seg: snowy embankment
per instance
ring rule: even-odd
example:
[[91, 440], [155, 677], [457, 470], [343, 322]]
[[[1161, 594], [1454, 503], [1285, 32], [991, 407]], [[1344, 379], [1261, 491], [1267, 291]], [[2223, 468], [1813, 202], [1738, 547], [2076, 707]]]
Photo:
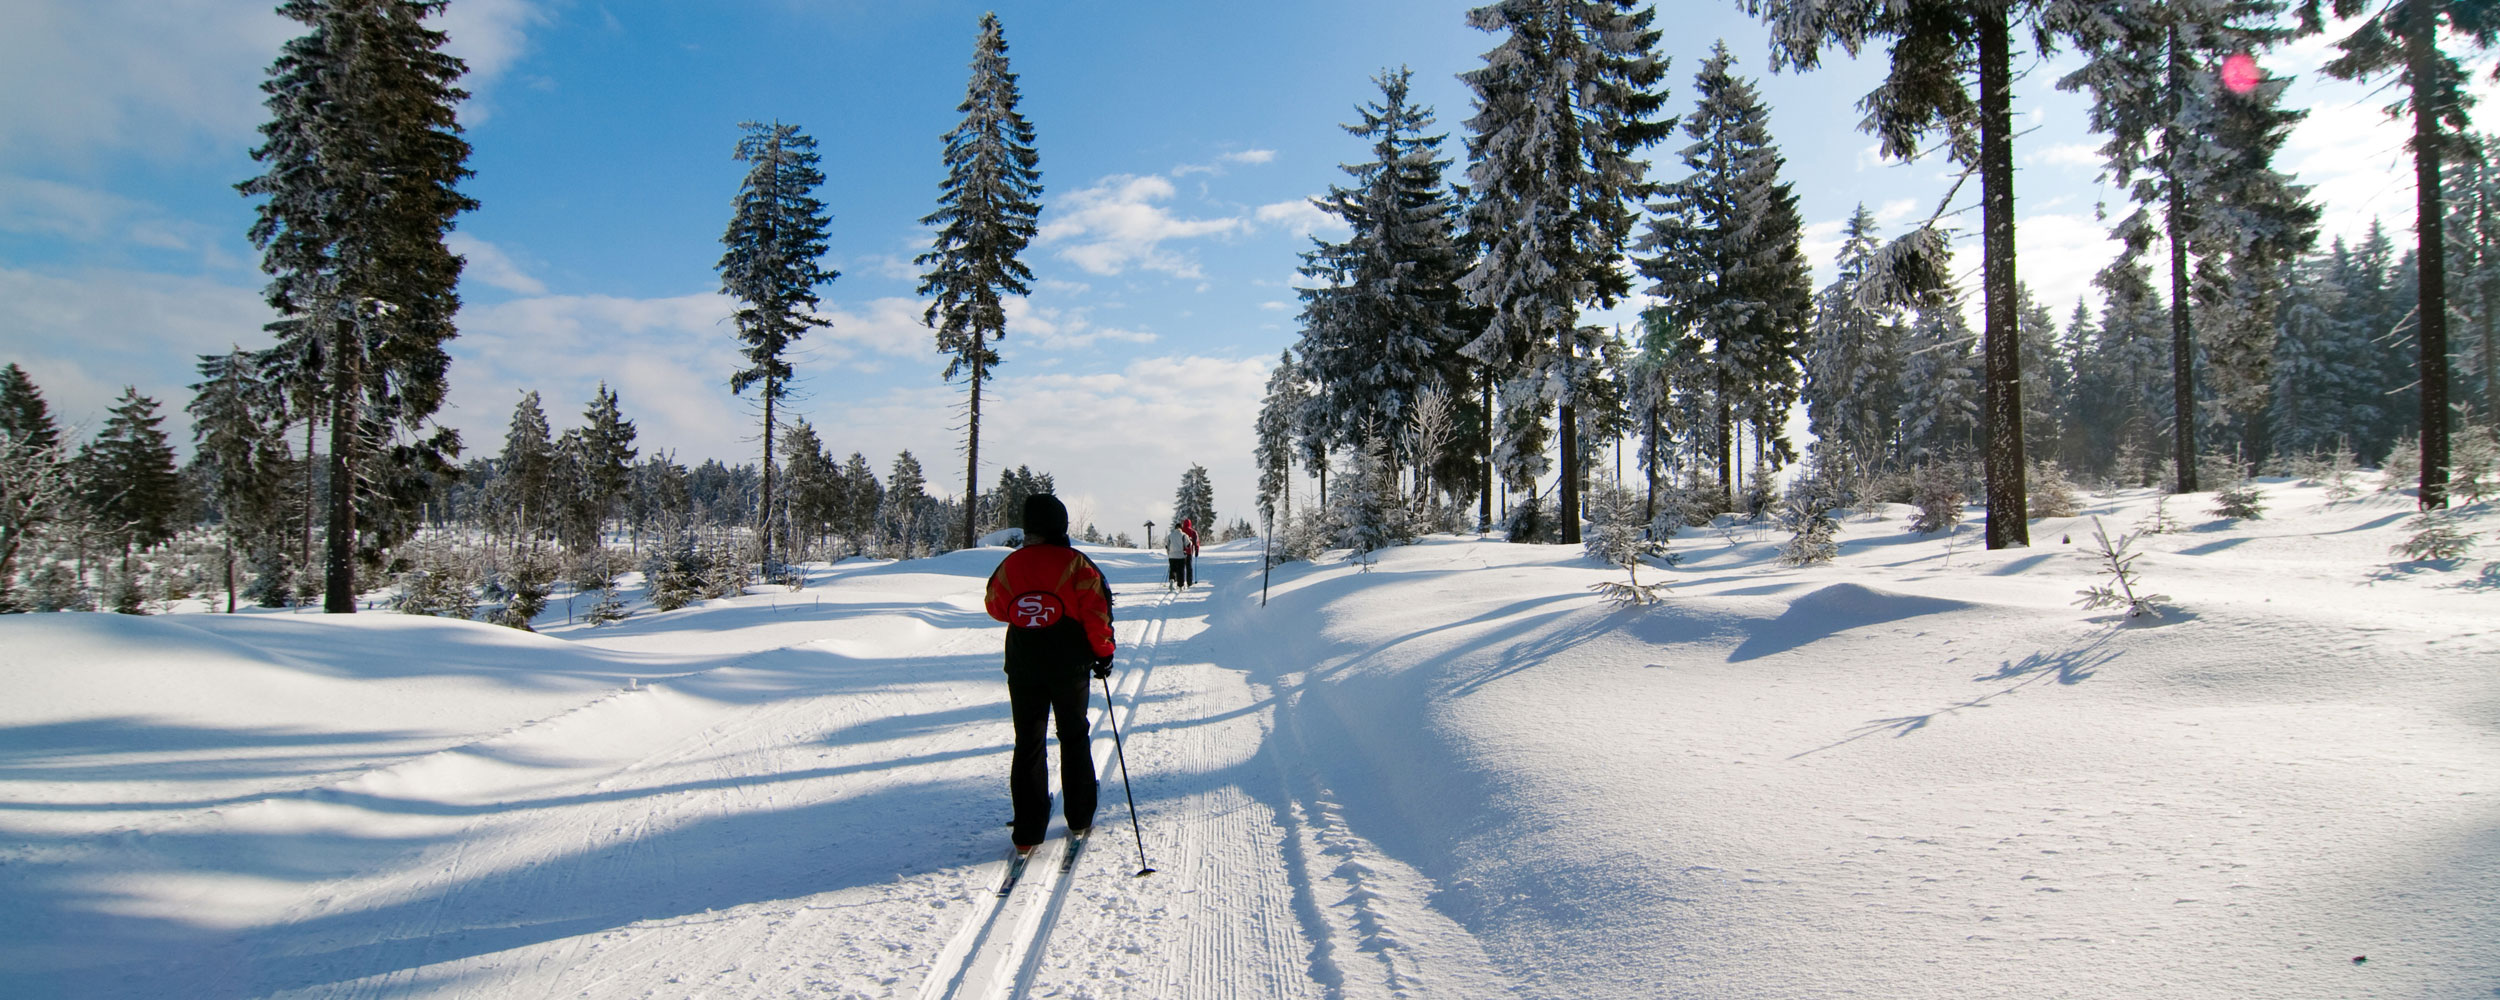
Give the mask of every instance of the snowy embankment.
[[[2168, 504], [2185, 529], [2140, 540], [2142, 581], [2177, 608], [2159, 621], [2075, 608], [2075, 590], [2102, 581], [2085, 519], [2035, 521], [2028, 551], [1907, 534], [1901, 508], [1846, 520], [1834, 565], [1784, 569], [1767, 526], [1697, 529], [1678, 539], [1666, 605], [1619, 610], [1586, 589], [1619, 576], [1561, 548], [1442, 538], [1385, 553], [1368, 572], [1336, 561], [1280, 567], [1262, 608], [1254, 546], [1212, 550], [1191, 593], [1162, 592], [1159, 554], [1094, 549], [1121, 597], [1122, 671], [1115, 680], [1152, 876], [1141, 878], [1116, 770], [1107, 772], [1101, 827], [1022, 975], [1029, 996], [1170, 997], [2483, 996], [2500, 986], [2500, 600], [2479, 566], [2397, 563], [2409, 510], [2399, 497], [2327, 503], [2318, 488], [2270, 482], [2266, 520], [2219, 522], [2191, 495]], [[41, 615], [0, 618], [0, 927], [0, 994], [34, 996], [941, 996], [947, 947], [984, 908], [1004, 844], [1006, 724], [995, 627], [977, 605], [995, 550], [819, 569], [811, 586], [542, 635], [406, 616]], [[2095, 505], [2114, 534], [2143, 520], [2154, 498], [2129, 492]], [[2500, 557], [2500, 516], [2477, 506], [2466, 521]]]

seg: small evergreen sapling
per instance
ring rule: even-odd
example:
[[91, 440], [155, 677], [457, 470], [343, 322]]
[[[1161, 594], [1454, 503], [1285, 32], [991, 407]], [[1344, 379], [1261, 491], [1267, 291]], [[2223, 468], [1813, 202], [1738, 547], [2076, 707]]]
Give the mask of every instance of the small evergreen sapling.
[[1658, 592], [1667, 588], [1664, 583], [1644, 585], [1637, 580], [1637, 568], [1644, 559], [1665, 553], [1664, 543], [1652, 537], [1641, 514], [1640, 496], [1616, 483], [1603, 482], [1592, 485], [1589, 527], [1582, 546], [1588, 556], [1626, 569], [1628, 582], [1604, 581], [1590, 586], [1608, 601], [1631, 606], [1646, 605], [1662, 600]]
[[1921, 468], [1914, 478], [1912, 502], [1920, 509], [1911, 522], [1912, 530], [1921, 534], [1931, 534], [1950, 530], [1957, 526], [1963, 514], [1966, 498], [1961, 489], [1959, 470], [1949, 466], [1929, 465]]
[[1801, 479], [1790, 491], [1780, 506], [1777, 518], [1778, 524], [1792, 536], [1783, 547], [1779, 559], [1786, 566], [1804, 566], [1830, 562], [1838, 553], [1836, 535], [1840, 527], [1832, 514], [1839, 504], [1838, 487], [1818, 470], [1816, 474]]
[[2253, 481], [2243, 481], [2230, 488], [2215, 493], [2215, 503], [2211, 512], [2222, 517], [2239, 520], [2253, 520], [2262, 519], [2265, 502], [2262, 493]]
[[2170, 496], [2166, 494], [2157, 498], [2154, 506], [2136, 526], [2134, 535], [2176, 533], [2183, 527], [2167, 510], [2167, 502]]
[[2391, 548], [2391, 553], [2404, 555], [2410, 561], [2423, 562], [2456, 560], [2465, 557], [2476, 543], [2473, 535], [2460, 529], [2455, 516], [2448, 511], [2437, 510], [2422, 512], [2406, 524], [2414, 533], [2407, 541]]
[[2144, 616], [2160, 617], [2160, 607], [2170, 600], [2167, 595], [2137, 593], [2138, 579], [2132, 565], [2140, 554], [2127, 552], [2140, 533], [2129, 533], [2113, 543], [2096, 515], [2093, 519], [2096, 550], [2111, 578], [2108, 584], [2093, 585], [2078, 591], [2082, 598], [2077, 603], [2086, 610], [2124, 605], [2129, 618]]
[[2033, 463], [2028, 478], [2029, 515], [2033, 518], [2059, 518], [2078, 516], [2083, 510], [2080, 491], [2067, 476], [2058, 462], [2052, 460]]

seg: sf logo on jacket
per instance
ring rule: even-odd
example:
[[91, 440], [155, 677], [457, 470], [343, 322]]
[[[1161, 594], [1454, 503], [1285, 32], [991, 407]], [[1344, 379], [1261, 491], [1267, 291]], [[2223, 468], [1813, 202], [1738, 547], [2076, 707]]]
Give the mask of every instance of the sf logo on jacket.
[[1012, 624], [1016, 627], [1029, 629], [1044, 628], [1056, 623], [1065, 613], [1058, 596], [1048, 591], [1031, 591], [1018, 596], [1014, 602]]

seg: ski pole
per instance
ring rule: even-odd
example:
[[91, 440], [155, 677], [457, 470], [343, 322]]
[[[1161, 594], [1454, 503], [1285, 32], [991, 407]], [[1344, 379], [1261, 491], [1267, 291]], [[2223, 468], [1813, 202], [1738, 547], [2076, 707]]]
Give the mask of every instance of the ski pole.
[[1142, 838], [1142, 829], [1139, 825], [1133, 794], [1125, 764], [1124, 751], [1116, 719], [1116, 708], [1113, 704], [1107, 676], [1101, 678], [1106, 700], [1106, 718], [1111, 724], [1115, 739], [1115, 755], [1119, 762], [1124, 788], [1131, 814], [1133, 832], [1136, 836], [1141, 868], [1135, 875], [1140, 877], [1154, 873], [1157, 869], [1147, 866]]

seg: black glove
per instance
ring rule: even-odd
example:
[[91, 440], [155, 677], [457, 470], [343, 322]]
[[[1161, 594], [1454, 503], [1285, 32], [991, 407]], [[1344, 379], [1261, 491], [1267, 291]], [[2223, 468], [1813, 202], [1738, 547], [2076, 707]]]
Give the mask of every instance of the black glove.
[[1091, 669], [1093, 675], [1098, 679], [1107, 679], [1112, 671], [1113, 657], [1104, 656], [1096, 659]]

